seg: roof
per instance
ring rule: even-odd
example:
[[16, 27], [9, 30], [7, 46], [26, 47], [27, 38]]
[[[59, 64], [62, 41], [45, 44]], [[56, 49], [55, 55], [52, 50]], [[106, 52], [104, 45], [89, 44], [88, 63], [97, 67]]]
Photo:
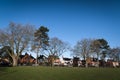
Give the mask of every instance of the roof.
[[35, 59], [32, 55], [26, 54], [24, 55], [19, 55], [20, 58], [22, 58], [26, 55], [30, 56], [30, 58]]
[[19, 55], [20, 58], [22, 58], [26, 55]]
[[46, 56], [42, 55], [41, 55], [37, 58], [40, 59], [46, 58]]
[[70, 61], [72, 59], [70, 58], [63, 58], [63, 60]]

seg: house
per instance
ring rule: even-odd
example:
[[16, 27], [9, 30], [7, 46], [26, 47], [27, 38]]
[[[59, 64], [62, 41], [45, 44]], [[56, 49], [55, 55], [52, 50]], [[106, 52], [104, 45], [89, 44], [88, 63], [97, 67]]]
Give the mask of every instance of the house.
[[8, 58], [0, 58], [0, 66], [4, 67], [3, 66], [5, 67], [6, 65], [6, 67], [11, 66], [12, 66], [12, 64]]
[[72, 58], [68, 58], [62, 57], [61, 64], [63, 66], [68, 66], [69, 67], [73, 65], [73, 59]]
[[86, 59], [86, 63], [88, 64], [88, 67], [98, 67], [99, 63], [97, 58], [94, 58], [90, 57]]
[[5, 46], [1, 48], [0, 49], [0, 66], [7, 66], [5, 67], [10, 66], [12, 66], [12, 58], [11, 57], [6, 50], [7, 48], [8, 51], [12, 51], [11, 50], [9, 46]]
[[79, 65], [79, 58], [77, 57], [73, 57], [73, 67], [78, 67]]
[[120, 63], [117, 61], [111, 60], [113, 59], [108, 59], [106, 63], [106, 67], [112, 67], [117, 68], [115, 67], [120, 67]]
[[48, 58], [48, 62], [50, 66], [59, 66], [61, 62], [59, 57], [55, 55], [49, 55]]
[[24, 54], [26, 55], [20, 55], [18, 60], [18, 64], [21, 65], [30, 65], [35, 64], [36, 60], [35, 58], [27, 53]]
[[42, 55], [41, 55], [36, 59], [38, 60], [38, 64], [41, 65], [47, 65], [48, 62], [48, 58], [46, 56]]
[[56, 58], [53, 63], [54, 66], [60, 66], [61, 64], [60, 58]]

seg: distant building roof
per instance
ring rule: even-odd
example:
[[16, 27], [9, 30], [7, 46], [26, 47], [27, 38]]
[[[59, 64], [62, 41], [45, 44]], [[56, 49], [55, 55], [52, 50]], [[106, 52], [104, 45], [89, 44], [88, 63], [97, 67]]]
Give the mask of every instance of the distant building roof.
[[42, 55], [41, 55], [37, 58], [39, 59], [48, 58], [46, 56]]
[[21, 59], [27, 55], [28, 56], [33, 59], [35, 59], [33, 56], [26, 53], [24, 54], [26, 55], [19, 55], [19, 56]]
[[63, 60], [70, 61], [72, 59], [70, 58], [63, 58]]

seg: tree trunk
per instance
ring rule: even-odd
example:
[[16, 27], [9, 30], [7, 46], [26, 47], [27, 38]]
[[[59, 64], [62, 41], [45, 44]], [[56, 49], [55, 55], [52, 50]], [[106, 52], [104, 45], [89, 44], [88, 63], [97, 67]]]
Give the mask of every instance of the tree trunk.
[[85, 67], [88, 68], [88, 62], [86, 62]]
[[98, 58], [96, 67], [99, 67], [99, 60]]
[[88, 68], [88, 64], [90, 61], [89, 57], [88, 59], [87, 57], [86, 59], [85, 62], [86, 60], [85, 67]]
[[99, 67], [99, 53], [97, 51], [97, 63], [96, 67]]
[[17, 66], [18, 60], [17, 56], [13, 55], [12, 58], [13, 62], [12, 65], [13, 67]]

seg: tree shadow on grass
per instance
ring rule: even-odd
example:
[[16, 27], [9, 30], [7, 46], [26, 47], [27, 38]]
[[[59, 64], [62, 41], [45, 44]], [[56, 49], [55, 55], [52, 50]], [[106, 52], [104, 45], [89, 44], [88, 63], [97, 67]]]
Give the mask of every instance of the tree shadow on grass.
[[0, 72], [6, 72], [8, 68], [9, 67], [0, 67]]
[[8, 73], [7, 70], [9, 68], [5, 67], [0, 67], [0, 76], [4, 75]]
[[0, 67], [0, 76], [10, 74], [15, 72], [17, 71], [11, 68], [13, 67]]

